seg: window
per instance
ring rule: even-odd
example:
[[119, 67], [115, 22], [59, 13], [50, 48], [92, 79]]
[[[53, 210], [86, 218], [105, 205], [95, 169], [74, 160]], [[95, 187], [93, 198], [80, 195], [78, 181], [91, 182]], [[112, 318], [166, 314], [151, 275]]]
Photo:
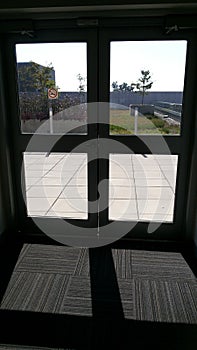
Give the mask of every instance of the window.
[[[86, 106], [87, 98], [87, 43], [74, 42], [72, 43], [48, 43], [16, 44], [18, 81], [20, 115], [21, 133], [56, 134], [74, 133], [83, 134], [87, 133], [87, 110]], [[50, 97], [48, 90], [53, 87], [57, 92], [57, 96]]]
[[110, 56], [111, 60], [110, 69], [110, 131], [111, 135], [138, 135], [142, 134], [149, 135], [180, 135], [183, 94], [187, 41], [159, 41], [113, 41], [110, 45]]

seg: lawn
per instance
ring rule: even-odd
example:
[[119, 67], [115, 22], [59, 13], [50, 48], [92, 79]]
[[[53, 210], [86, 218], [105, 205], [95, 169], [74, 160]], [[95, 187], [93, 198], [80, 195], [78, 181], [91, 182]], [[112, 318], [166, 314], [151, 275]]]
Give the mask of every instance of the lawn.
[[[146, 116], [138, 115], [138, 121], [137, 134], [146, 134], [148, 135], [161, 134], [165, 135], [170, 134], [180, 134], [180, 127], [176, 125], [170, 125], [164, 120], [151, 115]], [[130, 135], [134, 134], [134, 116], [130, 114], [129, 110], [116, 110], [110, 109], [110, 135]], [[53, 133], [58, 134], [70, 133], [74, 133], [83, 134], [87, 132], [85, 121], [75, 120], [70, 119], [66, 120], [61, 119], [59, 120], [53, 120]], [[50, 133], [50, 127], [49, 120], [42, 121], [36, 120], [30, 119], [32, 120], [21, 121], [21, 128], [23, 133], [36, 133], [45, 134]]]
[[[62, 134], [71, 133], [82, 134], [87, 133], [87, 128], [85, 124], [85, 120], [84, 122], [76, 120], [53, 120], [53, 133], [56, 134]], [[49, 120], [40, 121], [35, 119], [31, 119], [26, 121], [21, 121], [21, 129], [22, 133], [28, 133], [49, 134], [50, 132], [50, 125]]]
[[[170, 125], [164, 120], [151, 115], [146, 116], [138, 115], [138, 121], [137, 134], [165, 134], [163, 135], [172, 134], [180, 134], [180, 127], [177, 125]], [[127, 135], [134, 134], [134, 115], [130, 115], [130, 110], [116, 110], [110, 109], [110, 134], [117, 135], [123, 134]]]

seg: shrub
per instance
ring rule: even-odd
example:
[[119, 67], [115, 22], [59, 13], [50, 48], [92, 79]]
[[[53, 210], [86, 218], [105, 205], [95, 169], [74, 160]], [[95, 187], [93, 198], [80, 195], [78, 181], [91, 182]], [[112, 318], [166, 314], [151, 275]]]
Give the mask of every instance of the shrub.
[[161, 119], [157, 118], [153, 118], [152, 121], [157, 128], [163, 128], [165, 126], [165, 122]]
[[162, 129], [163, 133], [168, 134], [170, 133], [168, 132], [170, 132], [168, 127], [163, 127]]
[[[43, 120], [49, 118], [49, 102], [47, 96], [43, 94], [35, 93], [27, 93], [21, 92], [19, 95], [20, 119], [25, 121], [31, 119]], [[62, 98], [55, 100], [51, 100], [51, 104], [53, 111], [54, 118], [56, 113], [69, 109], [64, 118], [64, 114], [60, 114], [62, 115], [56, 119], [78, 119], [76, 120], [84, 119], [84, 115], [86, 115], [86, 107], [83, 105], [75, 108], [69, 108], [80, 104], [80, 98], [76, 97], [72, 98], [67, 95]]]
[[21, 120], [37, 119], [41, 120], [49, 118], [48, 117], [48, 104], [47, 99], [40, 95], [36, 93], [20, 93], [19, 98], [20, 106], [19, 104], [20, 110], [20, 114]]

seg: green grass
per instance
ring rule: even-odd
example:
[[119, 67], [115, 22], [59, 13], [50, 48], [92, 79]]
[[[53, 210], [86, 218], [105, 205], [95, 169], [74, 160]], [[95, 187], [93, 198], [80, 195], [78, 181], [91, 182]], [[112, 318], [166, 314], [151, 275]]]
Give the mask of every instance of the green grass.
[[[138, 127], [137, 134], [145, 134], [150, 135], [161, 134], [165, 135], [172, 134], [180, 134], [180, 126], [169, 125], [166, 121], [151, 115], [147, 116], [138, 116]], [[110, 110], [110, 134], [115, 135], [130, 135], [134, 134], [134, 116], [131, 116], [129, 110]], [[82, 134], [87, 132], [86, 127], [82, 124], [86, 123], [81, 121], [75, 120], [53, 120], [53, 127], [54, 133], [58, 133], [62, 134], [67, 132], [76, 133]], [[27, 133], [32, 133], [37, 132], [45, 134], [50, 132], [49, 120], [44, 121], [34, 120], [21, 121], [21, 126], [22, 132]]]
[[[151, 115], [144, 116], [138, 115], [138, 125], [137, 134], [165, 134], [163, 135], [172, 134], [180, 134], [180, 127], [176, 125], [169, 125], [166, 121]], [[110, 134], [116, 135], [125, 134], [134, 134], [134, 116], [131, 116], [129, 110], [110, 110]]]
[[[85, 124], [85, 120], [84, 122], [76, 120], [53, 120], [53, 131], [55, 134], [74, 133], [82, 134], [87, 133], [87, 128]], [[22, 121], [21, 124], [21, 131], [24, 133], [34, 133], [36, 132], [40, 134], [46, 134], [50, 133], [50, 127], [49, 120], [42, 121], [36, 120], [27, 120], [26, 122]]]
[[127, 130], [126, 128], [118, 126], [119, 125], [112, 125], [114, 124], [110, 125], [110, 133], [113, 134], [132, 134], [132, 132]]

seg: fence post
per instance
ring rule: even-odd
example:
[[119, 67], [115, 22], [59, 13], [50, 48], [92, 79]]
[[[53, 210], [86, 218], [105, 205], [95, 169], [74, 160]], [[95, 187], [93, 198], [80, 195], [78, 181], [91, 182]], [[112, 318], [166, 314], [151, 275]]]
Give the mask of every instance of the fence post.
[[134, 134], [137, 135], [138, 127], [138, 107], [135, 107], [134, 118]]
[[49, 104], [49, 116], [50, 130], [50, 134], [53, 134], [53, 113], [52, 106], [53, 105]]

